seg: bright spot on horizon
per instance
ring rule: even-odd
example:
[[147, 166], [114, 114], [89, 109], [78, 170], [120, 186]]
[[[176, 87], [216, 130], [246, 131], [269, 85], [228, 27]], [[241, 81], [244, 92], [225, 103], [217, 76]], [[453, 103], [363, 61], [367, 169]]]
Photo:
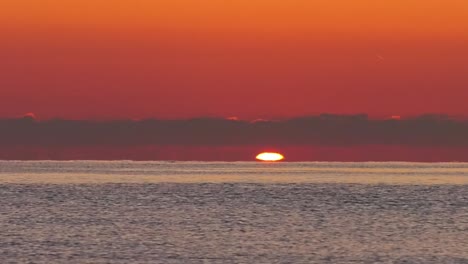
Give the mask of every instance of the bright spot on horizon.
[[258, 154], [256, 157], [257, 160], [264, 161], [279, 161], [284, 159], [284, 157], [282, 154], [269, 152], [265, 152]]

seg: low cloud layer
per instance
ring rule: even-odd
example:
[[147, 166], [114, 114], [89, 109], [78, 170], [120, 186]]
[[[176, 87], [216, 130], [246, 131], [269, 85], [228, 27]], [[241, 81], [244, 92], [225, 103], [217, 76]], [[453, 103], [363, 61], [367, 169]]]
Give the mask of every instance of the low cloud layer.
[[29, 116], [17, 119], [6, 119], [0, 120], [0, 147], [37, 146], [47, 147], [86, 146], [111, 146], [115, 147], [156, 145], [163, 146], [171, 145], [194, 146], [303, 146], [307, 145], [340, 147], [366, 145], [390, 145], [428, 147], [468, 147], [468, 121], [451, 119], [445, 116], [437, 115], [425, 115], [410, 119], [398, 120], [376, 120], [368, 119], [366, 115], [356, 115], [348, 116], [323, 114], [319, 116], [314, 116], [277, 121], [265, 121], [251, 122], [227, 119], [204, 118], [185, 120], [148, 120], [134, 121], [130, 120], [118, 121], [81, 121], [61, 120], [37, 121]]
[[257, 120], [252, 123], [231, 118], [227, 119], [204, 118], [185, 120], [97, 121], [83, 121], [61, 120], [37, 121], [31, 114], [21, 118], [0, 120], [0, 160], [123, 160], [195, 160], [218, 161], [245, 161], [254, 160], [257, 153], [264, 151], [280, 151], [290, 161], [468, 161], [468, 121], [451, 119], [446, 116], [436, 115], [427, 115], [409, 119], [371, 120], [365, 115], [344, 116], [323, 114], [325, 115], [307, 117], [278, 121]]

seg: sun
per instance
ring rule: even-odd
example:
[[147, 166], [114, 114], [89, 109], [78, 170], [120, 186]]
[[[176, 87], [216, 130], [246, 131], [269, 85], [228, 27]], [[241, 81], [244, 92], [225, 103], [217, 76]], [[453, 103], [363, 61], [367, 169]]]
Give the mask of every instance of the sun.
[[257, 160], [264, 161], [274, 162], [275, 161], [280, 161], [284, 159], [284, 157], [283, 155], [279, 153], [268, 152], [265, 152], [258, 154], [256, 157]]

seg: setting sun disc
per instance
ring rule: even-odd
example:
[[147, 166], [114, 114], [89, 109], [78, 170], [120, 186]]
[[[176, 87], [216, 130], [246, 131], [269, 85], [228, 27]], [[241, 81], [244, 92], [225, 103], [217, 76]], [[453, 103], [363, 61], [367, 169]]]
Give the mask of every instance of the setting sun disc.
[[282, 154], [269, 152], [265, 152], [258, 154], [256, 157], [257, 160], [264, 161], [279, 161], [284, 159], [284, 157]]

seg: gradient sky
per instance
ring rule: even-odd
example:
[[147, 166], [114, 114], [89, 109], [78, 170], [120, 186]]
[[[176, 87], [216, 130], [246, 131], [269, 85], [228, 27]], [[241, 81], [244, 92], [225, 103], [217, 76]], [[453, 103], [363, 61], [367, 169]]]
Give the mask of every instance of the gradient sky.
[[434, 113], [468, 116], [468, 0], [458, 0], [205, 0], [2, 0], [0, 6], [0, 117], [12, 117], [33, 111], [39, 118], [104, 119], [160, 117], [165, 118], [180, 118], [200, 116], [236, 116], [247, 119], [299, 116], [326, 112], [349, 114], [362, 112], [377, 117]]

